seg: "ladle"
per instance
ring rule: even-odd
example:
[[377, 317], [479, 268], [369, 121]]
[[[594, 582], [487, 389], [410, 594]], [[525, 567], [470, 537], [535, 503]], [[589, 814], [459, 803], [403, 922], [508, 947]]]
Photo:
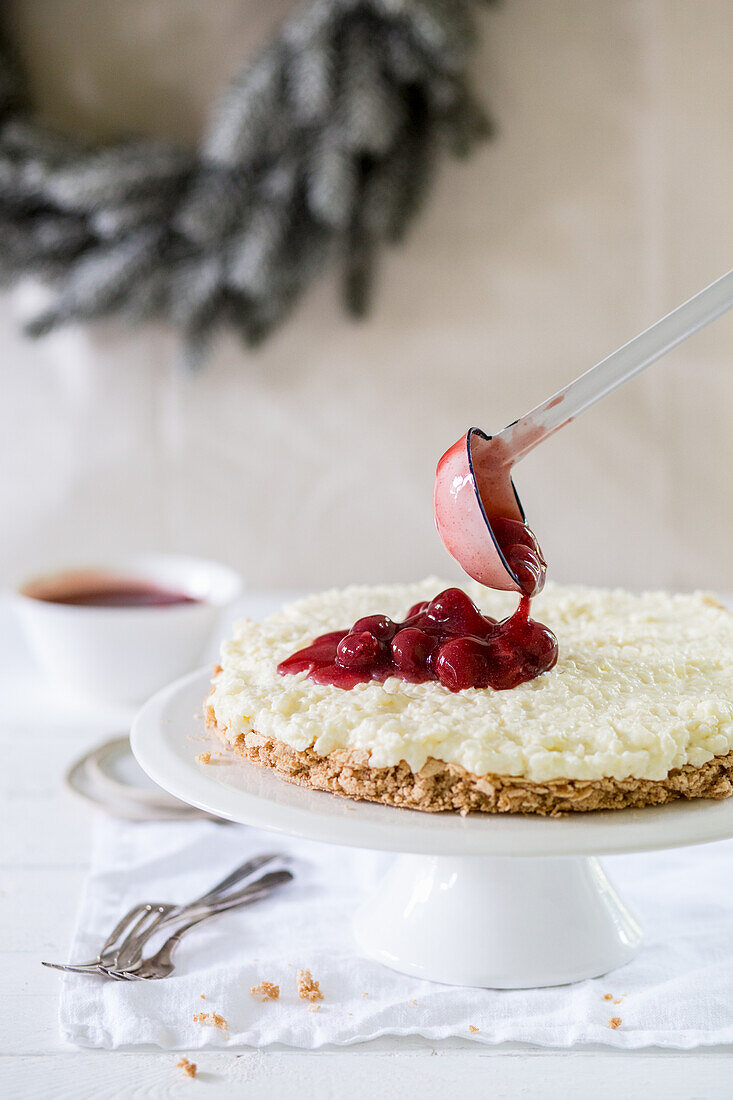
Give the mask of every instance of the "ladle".
[[525, 523], [524, 511], [510, 475], [513, 465], [538, 444], [689, 337], [733, 307], [733, 274], [731, 270], [532, 410], [493, 436], [473, 427], [442, 456], [437, 467], [434, 492], [434, 511], [437, 528], [447, 549], [470, 577], [491, 588], [514, 591], [523, 590], [516, 573], [508, 562], [492, 522], [500, 517]]

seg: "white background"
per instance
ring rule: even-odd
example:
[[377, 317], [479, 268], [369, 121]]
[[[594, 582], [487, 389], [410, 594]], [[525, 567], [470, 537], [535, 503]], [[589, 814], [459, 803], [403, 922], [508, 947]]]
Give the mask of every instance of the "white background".
[[[477, 84], [498, 125], [498, 137], [467, 163], [445, 165], [429, 205], [405, 246], [385, 257], [372, 320], [356, 326], [341, 317], [331, 279], [316, 288], [287, 328], [258, 353], [245, 352], [231, 336], [220, 339], [203, 374], [191, 379], [179, 370], [175, 338], [152, 328], [126, 332], [113, 323], [64, 332], [33, 345], [17, 334], [32, 293], [1, 297], [0, 510], [0, 577], [8, 579], [48, 554], [76, 561], [122, 548], [181, 549], [222, 558], [241, 568], [250, 586], [319, 587], [356, 581], [405, 580], [450, 567], [431, 523], [432, 478], [436, 459], [472, 422], [495, 431], [732, 266], [733, 9], [727, 0], [506, 1], [481, 10], [482, 45], [473, 65]], [[731, 460], [733, 449], [733, 318], [728, 316], [530, 455], [517, 473], [520, 492], [558, 580], [730, 589], [733, 567]], [[9, 0], [9, 27], [30, 71], [36, 100], [52, 120], [102, 137], [132, 131], [193, 140], [219, 87], [290, 5], [286, 0], [98, 0]]]

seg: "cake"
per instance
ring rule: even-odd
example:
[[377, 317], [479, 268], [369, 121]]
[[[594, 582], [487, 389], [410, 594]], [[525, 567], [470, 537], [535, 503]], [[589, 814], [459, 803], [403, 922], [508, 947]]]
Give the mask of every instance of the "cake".
[[[243, 763], [267, 766], [288, 782], [350, 798], [427, 811], [552, 814], [657, 805], [679, 798], [726, 798], [733, 790], [733, 618], [713, 597], [703, 594], [643, 593], [550, 584], [533, 602], [540, 617], [562, 641], [556, 666], [505, 691], [483, 686], [452, 691], [436, 679], [416, 683], [394, 674], [345, 687], [315, 682], [306, 670], [286, 674], [277, 666], [321, 635], [346, 629], [360, 617], [380, 613], [402, 620], [412, 605], [431, 600], [447, 585], [434, 578], [416, 584], [336, 589], [298, 600], [261, 623], [241, 621], [232, 639], [225, 642], [206, 705], [207, 725]], [[499, 620], [512, 614], [517, 597], [468, 582], [462, 587], [483, 613]]]

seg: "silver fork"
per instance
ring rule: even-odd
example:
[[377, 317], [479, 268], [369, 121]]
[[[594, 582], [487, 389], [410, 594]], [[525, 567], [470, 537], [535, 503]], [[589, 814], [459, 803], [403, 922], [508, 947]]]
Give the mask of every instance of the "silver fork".
[[[144, 948], [157, 930], [177, 921], [187, 914], [196, 913], [203, 908], [238, 901], [249, 896], [251, 890], [263, 884], [268, 878], [267, 874], [254, 877], [264, 867], [274, 862], [285, 863], [285, 857], [278, 855], [263, 855], [248, 861], [246, 865], [247, 870], [243, 875], [241, 867], [236, 869], [207, 893], [184, 906], [166, 907], [169, 911], [162, 914], [160, 919], [151, 921], [138, 936], [132, 931], [118, 950], [117, 955], [111, 965], [105, 964], [100, 968], [106, 971], [110, 969], [121, 971], [130, 969], [140, 962]], [[227, 894], [226, 890], [243, 879], [251, 881], [245, 887], [238, 891]], [[280, 872], [287, 875], [288, 879], [293, 877], [289, 872]]]
[[169, 976], [175, 969], [172, 956], [180, 941], [186, 933], [201, 923], [225, 912], [243, 908], [267, 896], [278, 887], [292, 880], [293, 874], [286, 870], [265, 874], [261, 879], [240, 891], [238, 895], [217, 903], [177, 928], [154, 955], [146, 959], [141, 959], [136, 965], [125, 968], [101, 968], [109, 977], [115, 980], [137, 981], [142, 980], [157, 980]]
[[271, 862], [287, 860], [281, 853], [266, 853], [244, 862], [202, 896], [185, 905], [162, 903], [140, 903], [132, 907], [119, 921], [108, 937], [96, 958], [85, 963], [61, 964], [42, 962], [45, 967], [73, 973], [100, 973], [105, 968], [115, 969], [134, 965], [141, 955], [143, 946], [159, 928], [176, 920], [190, 910], [217, 900], [240, 895], [226, 895], [225, 890], [250, 876]]
[[141, 963], [144, 950], [156, 930], [179, 921], [182, 917], [192, 916], [194, 923], [241, 904], [264, 896], [277, 886], [291, 880], [293, 876], [287, 869], [263, 874], [255, 878], [239, 891], [227, 894], [215, 896], [204, 905], [199, 899], [159, 922], [156, 926], [146, 930], [138, 937], [130, 936], [129, 940], [119, 952], [113, 965], [104, 965], [99, 968], [107, 974], [133, 971]]
[[133, 939], [146, 941], [169, 916], [182, 907], [165, 903], [140, 903], [129, 910], [112, 931], [95, 959], [85, 963], [71, 964], [59, 964], [43, 961], [42, 966], [68, 972], [93, 973], [102, 967], [117, 965], [120, 953], [129, 946]]

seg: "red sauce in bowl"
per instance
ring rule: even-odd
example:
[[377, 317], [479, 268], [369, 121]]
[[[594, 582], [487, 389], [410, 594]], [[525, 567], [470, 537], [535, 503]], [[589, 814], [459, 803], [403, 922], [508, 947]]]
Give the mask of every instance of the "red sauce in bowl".
[[24, 595], [46, 602], [70, 606], [105, 608], [141, 608], [162, 607], [201, 603], [201, 599], [181, 590], [165, 587], [143, 579], [121, 577], [102, 573], [78, 572], [59, 575], [30, 583], [22, 590]]

